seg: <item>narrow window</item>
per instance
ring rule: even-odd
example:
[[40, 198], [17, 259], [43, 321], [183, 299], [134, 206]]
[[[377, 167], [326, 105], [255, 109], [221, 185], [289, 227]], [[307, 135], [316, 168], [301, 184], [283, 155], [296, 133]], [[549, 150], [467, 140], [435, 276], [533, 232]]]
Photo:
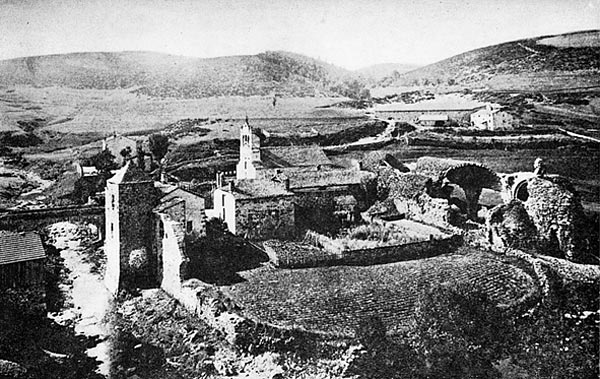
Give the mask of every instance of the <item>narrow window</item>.
[[192, 231], [193, 227], [193, 221], [187, 221], [187, 225], [186, 228], [188, 233]]
[[114, 225], [112, 222], [110, 225], [111, 238], [114, 238]]
[[114, 211], [115, 207], [115, 195], [113, 195], [115, 194], [111, 195], [111, 206]]

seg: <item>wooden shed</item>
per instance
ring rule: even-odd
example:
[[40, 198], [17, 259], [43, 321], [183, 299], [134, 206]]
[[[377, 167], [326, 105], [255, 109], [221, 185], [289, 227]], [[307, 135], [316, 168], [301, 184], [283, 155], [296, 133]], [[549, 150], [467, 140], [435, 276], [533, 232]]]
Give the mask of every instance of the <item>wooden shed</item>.
[[40, 236], [36, 233], [30, 232], [19, 233], [7, 231], [0, 231], [0, 290], [8, 288], [44, 288], [44, 267], [46, 256]]

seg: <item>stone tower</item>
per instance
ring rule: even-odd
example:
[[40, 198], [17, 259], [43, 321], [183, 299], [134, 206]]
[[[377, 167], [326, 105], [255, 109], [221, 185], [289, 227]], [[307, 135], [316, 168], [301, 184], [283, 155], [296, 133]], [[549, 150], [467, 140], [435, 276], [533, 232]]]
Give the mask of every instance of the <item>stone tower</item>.
[[[107, 263], [105, 277], [106, 286], [113, 294], [117, 294], [119, 290], [129, 285], [136, 285], [139, 280], [151, 280], [156, 265], [152, 258], [153, 222], [152, 210], [155, 200], [155, 194], [154, 183], [148, 175], [129, 160], [126, 165], [117, 172], [106, 184], [105, 207], [106, 236], [104, 249], [107, 256]], [[145, 264], [141, 275], [138, 268], [130, 267], [130, 256], [133, 251], [145, 258]]]
[[254, 147], [252, 130], [246, 118], [245, 124], [240, 129], [240, 159], [236, 167], [236, 179], [256, 179], [256, 168], [254, 163], [259, 157], [259, 146]]

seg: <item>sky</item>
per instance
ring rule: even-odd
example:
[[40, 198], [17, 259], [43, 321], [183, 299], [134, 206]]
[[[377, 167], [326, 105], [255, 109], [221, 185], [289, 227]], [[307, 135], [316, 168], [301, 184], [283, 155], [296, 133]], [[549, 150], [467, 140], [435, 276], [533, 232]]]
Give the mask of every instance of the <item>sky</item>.
[[472, 0], [458, 1], [434, 0], [211, 0], [0, 0], [0, 59], [71, 52], [144, 50], [199, 57], [255, 54], [269, 50], [285, 50], [307, 55], [349, 69], [355, 69], [378, 63], [428, 64], [472, 49], [523, 38], [590, 29], [600, 29], [600, 0]]

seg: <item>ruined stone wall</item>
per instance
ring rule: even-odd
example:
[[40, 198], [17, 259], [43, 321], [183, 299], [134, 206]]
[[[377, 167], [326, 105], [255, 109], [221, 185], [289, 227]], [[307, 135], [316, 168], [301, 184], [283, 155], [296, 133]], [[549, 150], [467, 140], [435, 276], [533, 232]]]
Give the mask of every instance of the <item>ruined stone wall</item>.
[[295, 213], [294, 204], [291, 196], [286, 196], [282, 197], [268, 198], [240, 199], [236, 199], [235, 234], [253, 240], [278, 239], [292, 239], [295, 235]]
[[565, 258], [575, 261], [579, 261], [583, 252], [586, 250], [587, 232], [586, 220], [581, 203], [574, 193], [563, 186], [546, 179], [536, 177], [529, 180], [527, 184], [528, 198], [525, 202], [525, 208], [533, 221], [541, 237], [551, 244], [558, 244], [558, 248], [565, 254]]
[[447, 229], [452, 229], [460, 222], [446, 199], [433, 198], [424, 193], [412, 198], [401, 198], [393, 199], [399, 213], [403, 214], [409, 219], [427, 224], [441, 227]]
[[295, 350], [301, 348], [310, 349], [311, 344], [321, 336], [315, 333], [277, 327], [266, 323], [244, 317], [234, 303], [215, 288], [194, 278], [182, 283], [182, 288], [180, 292], [173, 296], [190, 312], [224, 335], [228, 342], [238, 347], [243, 348], [265, 349], [275, 351], [280, 349]]
[[523, 204], [519, 201], [514, 200], [508, 204], [501, 204], [491, 209], [486, 218], [486, 224], [488, 235], [488, 241], [493, 248], [500, 251], [507, 248], [522, 249], [528, 250], [534, 248], [537, 242], [537, 230], [526, 210]]

